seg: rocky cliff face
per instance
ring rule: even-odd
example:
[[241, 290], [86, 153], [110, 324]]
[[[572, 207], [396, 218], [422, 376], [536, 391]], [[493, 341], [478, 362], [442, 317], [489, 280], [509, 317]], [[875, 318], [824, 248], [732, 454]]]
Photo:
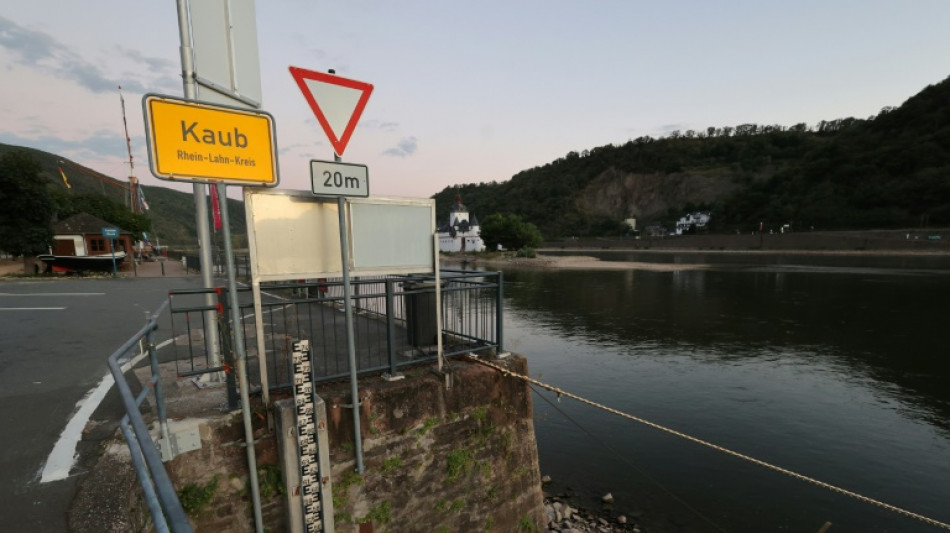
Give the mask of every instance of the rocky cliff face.
[[664, 216], [669, 208], [679, 208], [688, 203], [697, 204], [711, 204], [730, 195], [741, 187], [736, 182], [736, 173], [721, 169], [701, 171], [691, 171], [668, 174], [655, 173], [647, 174], [624, 173], [611, 168], [597, 176], [576, 197], [576, 205], [579, 211], [586, 214], [620, 219], [633, 218], [648, 220]]

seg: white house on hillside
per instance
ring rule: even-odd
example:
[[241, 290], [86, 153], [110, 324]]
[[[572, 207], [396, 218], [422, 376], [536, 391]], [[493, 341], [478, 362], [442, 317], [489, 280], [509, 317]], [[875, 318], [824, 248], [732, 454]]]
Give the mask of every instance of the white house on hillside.
[[695, 230], [704, 230], [711, 218], [711, 213], [707, 212], [695, 212], [682, 217], [676, 222], [675, 235], [681, 235], [689, 232], [691, 227], [695, 228]]
[[480, 227], [475, 215], [470, 218], [468, 210], [461, 202], [460, 196], [456, 196], [456, 203], [451, 207], [447, 224], [438, 226], [437, 230], [439, 241], [440, 252], [480, 252], [485, 250], [486, 246], [480, 235]]

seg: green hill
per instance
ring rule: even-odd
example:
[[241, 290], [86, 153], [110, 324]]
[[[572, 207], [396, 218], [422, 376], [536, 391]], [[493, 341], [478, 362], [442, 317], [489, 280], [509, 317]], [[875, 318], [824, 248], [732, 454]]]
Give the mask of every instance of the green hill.
[[[11, 150], [26, 150], [41, 166], [40, 176], [45, 179], [51, 194], [72, 196], [93, 195], [102, 196], [127, 207], [130, 203], [127, 179], [120, 180], [88, 168], [64, 157], [37, 149], [8, 145], [0, 143], [0, 156]], [[197, 243], [193, 194], [164, 187], [143, 186], [144, 194], [149, 207], [148, 218], [151, 223], [151, 237], [154, 244], [156, 237], [162, 245], [195, 248]], [[228, 199], [231, 232], [237, 247], [246, 242], [246, 227], [243, 201]], [[68, 189], [60, 173], [61, 167], [69, 184]], [[106, 220], [119, 225], [119, 221]]]
[[459, 193], [470, 211], [483, 218], [494, 213], [515, 213], [538, 226], [546, 237], [617, 235], [623, 219], [636, 218], [640, 227], [655, 223], [668, 225], [686, 212], [701, 209], [714, 213], [710, 230], [731, 233], [755, 229], [761, 222], [774, 228], [789, 223], [793, 228], [860, 229], [950, 225], [950, 78], [921, 91], [898, 108], [884, 108], [879, 115], [864, 119], [852, 117], [791, 126], [747, 124], [673, 133], [662, 139], [643, 137], [620, 144], [569, 153], [556, 161], [518, 173], [508, 181], [451, 186], [435, 195], [439, 219], [443, 219]]
[[[163, 187], [144, 186], [145, 197], [150, 208], [149, 213], [152, 220], [152, 229], [162, 243], [180, 247], [193, 248], [197, 246], [197, 235], [193, 194]], [[232, 239], [236, 247], [246, 247], [246, 221], [243, 201], [228, 198], [228, 209]]]

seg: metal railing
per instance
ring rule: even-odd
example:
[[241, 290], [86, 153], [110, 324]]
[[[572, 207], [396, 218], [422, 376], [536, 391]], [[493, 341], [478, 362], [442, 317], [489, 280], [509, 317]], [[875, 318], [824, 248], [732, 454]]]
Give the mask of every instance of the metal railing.
[[[167, 300], [147, 321], [144, 327], [125, 343], [108, 358], [108, 366], [113, 376], [126, 412], [119, 425], [130, 449], [132, 463], [145, 495], [145, 499], [154, 523], [155, 530], [161, 533], [170, 532], [192, 532], [191, 527], [143, 418], [139, 406], [153, 390], [162, 438], [167, 441], [169, 437], [163, 390], [159, 370], [157, 354], [154, 339], [154, 332], [158, 328], [157, 319], [169, 304]], [[133, 395], [118, 360], [143, 340], [147, 349], [151, 370], [151, 376], [137, 397]]]
[[[355, 278], [351, 280], [357, 367], [358, 374], [379, 373], [398, 375], [400, 368], [437, 360], [437, 330], [435, 315], [435, 279], [431, 276], [388, 276], [375, 278]], [[271, 284], [261, 288], [271, 299], [261, 305], [264, 316], [267, 372], [271, 388], [288, 388], [292, 386], [292, 367], [291, 348], [293, 340], [310, 340], [313, 355], [314, 375], [317, 382], [341, 379], [349, 375], [343, 307], [343, 292], [341, 279], [291, 284]], [[442, 328], [443, 354], [448, 357], [463, 354], [501, 349], [502, 329], [502, 274], [497, 272], [446, 271], [441, 271], [442, 293]], [[245, 332], [254, 328], [249, 304], [241, 303], [243, 309], [247, 305]], [[248, 354], [257, 352], [256, 341], [248, 338]]]
[[[127, 412], [120, 425], [131, 452], [132, 460], [157, 532], [188, 532], [192, 531], [138, 406], [153, 390], [162, 440], [169, 442], [169, 431], [154, 339], [159, 314], [170, 308], [177, 375], [183, 377], [225, 370], [228, 376], [229, 404], [232, 404], [233, 374], [230, 370], [232, 331], [225, 309], [230, 305], [226, 292], [215, 289], [170, 290], [168, 299], [143, 328], [107, 360]], [[438, 328], [435, 318], [435, 277], [428, 275], [357, 278], [351, 280], [358, 373], [388, 372], [394, 375], [403, 367], [436, 360]], [[308, 338], [313, 348], [313, 377], [320, 382], [349, 376], [343, 306], [343, 287], [340, 279], [288, 283], [270, 283], [262, 286], [262, 311], [267, 369], [272, 389], [293, 388], [293, 341]], [[443, 354], [447, 356], [502, 349], [502, 316], [503, 280], [501, 272], [440, 271]], [[152, 374], [138, 397], [133, 397], [118, 360], [143, 339], [147, 346]], [[241, 322], [249, 359], [258, 357], [257, 336], [250, 288], [242, 288], [238, 293]], [[204, 296], [213, 293], [218, 303], [211, 306], [216, 311], [225, 366], [212, 366], [204, 336], [209, 307]], [[259, 365], [249, 364], [251, 388], [260, 387]]]
[[[177, 377], [182, 378], [224, 371], [227, 390], [228, 409], [238, 409], [239, 399], [235, 377], [233, 371], [233, 353], [231, 349], [231, 339], [230, 322], [225, 313], [221, 300], [225, 293], [221, 288], [180, 289], [169, 291], [168, 300], [173, 338], [173, 351]], [[212, 358], [205, 335], [209, 309], [215, 312], [218, 337], [224, 365], [216, 366], [212, 365]], [[212, 303], [207, 305], [205, 295], [212, 294]], [[183, 328], [186, 333], [174, 335]], [[184, 357], [180, 351], [185, 351]]]
[[[244, 280], [250, 279], [251, 274], [250, 263], [250, 256], [245, 254], [235, 254], [233, 257], [236, 277]], [[197, 254], [178, 253], [169, 255], [175, 255], [177, 260], [183, 260], [186, 272], [201, 272], [200, 259]], [[225, 275], [226, 261], [226, 257], [219, 253], [212, 254], [212, 269], [214, 274], [219, 275]]]
[[[402, 367], [437, 360], [437, 329], [435, 317], [435, 278], [427, 275], [352, 278], [351, 283], [358, 374], [386, 372], [396, 376]], [[292, 343], [298, 340], [309, 340], [314, 354], [314, 374], [317, 381], [341, 379], [349, 375], [345, 329], [343, 286], [340, 278], [262, 284], [262, 317], [266, 371], [270, 389], [288, 388], [293, 386]], [[503, 278], [500, 272], [441, 270], [443, 353], [448, 356], [502, 349], [502, 320]], [[172, 313], [177, 352], [183, 342], [189, 343], [180, 374], [203, 371], [209, 364], [200, 338], [203, 325], [200, 313], [207, 308], [197, 304], [192, 306], [173, 305]], [[248, 369], [252, 387], [261, 385], [258, 358], [258, 343], [251, 290], [243, 287], [238, 292], [241, 319], [249, 362]], [[169, 298], [174, 300], [183, 296], [204, 294], [215, 289], [198, 289], [191, 291], [172, 291]], [[225, 293], [215, 291], [224, 307], [229, 305]], [[222, 329], [221, 339], [231, 339], [229, 331]]]

